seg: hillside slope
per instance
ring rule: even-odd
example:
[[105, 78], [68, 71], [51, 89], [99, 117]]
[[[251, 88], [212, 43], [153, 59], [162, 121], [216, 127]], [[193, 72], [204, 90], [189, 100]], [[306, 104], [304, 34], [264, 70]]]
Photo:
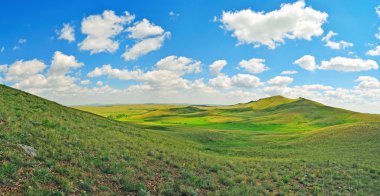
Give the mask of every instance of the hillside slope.
[[[333, 125], [305, 132], [281, 132], [274, 134], [255, 131], [216, 129], [207, 129], [203, 126], [163, 125], [147, 125], [123, 123], [66, 107], [8, 87], [0, 85], [0, 193], [10, 194], [49, 195], [74, 194], [91, 194], [104, 195], [112, 193], [120, 194], [187, 195], [199, 194], [204, 195], [264, 195], [315, 194], [374, 195], [379, 192], [380, 175], [379, 150], [380, 139], [379, 122], [358, 122]], [[225, 113], [234, 113], [225, 108], [214, 108], [202, 107], [198, 108], [183, 106], [188, 108], [173, 110], [178, 115], [201, 116]], [[146, 111], [159, 113], [172, 107], [161, 106], [157, 109], [148, 109], [155, 106], [146, 106], [142, 112], [141, 106], [134, 106], [131, 110], [127, 107], [111, 115], [122, 115], [125, 109], [141, 116]], [[264, 109], [270, 115], [282, 110], [290, 112], [295, 108], [282, 105]], [[30, 156], [18, 144], [27, 145], [37, 150], [37, 156]], [[353, 113], [354, 118], [364, 118], [359, 114]], [[123, 118], [129, 119], [130, 114], [124, 114]], [[299, 107], [306, 103], [299, 102]]]

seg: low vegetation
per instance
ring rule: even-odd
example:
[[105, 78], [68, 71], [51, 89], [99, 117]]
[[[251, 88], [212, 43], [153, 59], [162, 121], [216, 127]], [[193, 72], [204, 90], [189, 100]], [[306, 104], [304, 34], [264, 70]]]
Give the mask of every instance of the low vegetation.
[[[305, 99], [289, 99], [282, 97], [273, 97], [245, 104], [219, 107], [175, 105], [130, 105], [69, 108], [5, 86], [0, 86], [0, 193], [10, 194], [43, 195], [106, 195], [110, 194], [153, 195], [332, 195], [377, 195], [380, 191], [380, 118], [376, 115], [362, 114], [330, 107]], [[37, 152], [37, 156], [29, 156], [19, 144], [33, 147]]]

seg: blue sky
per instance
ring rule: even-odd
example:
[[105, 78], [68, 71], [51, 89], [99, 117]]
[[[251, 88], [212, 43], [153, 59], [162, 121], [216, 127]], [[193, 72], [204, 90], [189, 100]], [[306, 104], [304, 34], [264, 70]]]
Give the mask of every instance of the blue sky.
[[[380, 57], [379, 37], [380, 7], [379, 14], [375, 10], [380, 4], [372, 0], [356, 1], [337, 0], [333, 1], [257, 1], [252, 0], [224, 1], [158, 1], [135, 0], [131, 1], [71, 0], [59, 2], [53, 1], [31, 1], [9, 1], [0, 7], [1, 26], [0, 35], [0, 82], [68, 105], [100, 103], [104, 104], [127, 103], [182, 103], [231, 104], [279, 94], [290, 97], [305, 97], [331, 105], [359, 111], [377, 113], [380, 108], [380, 88], [378, 64]], [[212, 72], [209, 66], [218, 60], [223, 60], [221, 71]], [[145, 19], [148, 25], [135, 31], [138, 38], [133, 38], [131, 30]], [[140, 43], [143, 51], [137, 49], [125, 59], [123, 54]], [[62, 38], [64, 24], [72, 31]], [[112, 15], [111, 21], [105, 22], [104, 16], [106, 12]], [[295, 75], [280, 74], [284, 71], [297, 71]], [[103, 32], [103, 29], [110, 29], [110, 25], [119, 28]], [[99, 18], [95, 21], [89, 20], [92, 16]], [[88, 31], [82, 29], [87, 23]], [[241, 65], [244, 59], [247, 66]], [[102, 65], [109, 65], [106, 69]]]

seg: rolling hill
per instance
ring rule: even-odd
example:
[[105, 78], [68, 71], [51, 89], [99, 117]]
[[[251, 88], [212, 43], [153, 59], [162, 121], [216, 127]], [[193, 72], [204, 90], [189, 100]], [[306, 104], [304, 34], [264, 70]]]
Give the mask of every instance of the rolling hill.
[[[111, 194], [146, 195], [309, 195], [377, 195], [380, 191], [380, 116], [353, 112], [330, 107], [305, 99], [290, 99], [278, 96], [243, 104], [228, 106], [146, 105], [86, 106], [71, 108], [1, 85], [0, 90], [0, 193], [12, 195], [24, 194], [29, 195], [107, 195]], [[25, 146], [36, 151], [35, 156], [23, 147]]]

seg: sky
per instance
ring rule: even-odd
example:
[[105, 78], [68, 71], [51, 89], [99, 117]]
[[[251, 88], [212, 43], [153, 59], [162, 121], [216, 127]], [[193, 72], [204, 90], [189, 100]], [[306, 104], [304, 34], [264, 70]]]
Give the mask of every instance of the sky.
[[380, 46], [380, 3], [372, 0], [353, 1], [341, 0], [328, 1], [312, 0], [299, 1], [259, 0], [213, 1], [197, 0], [189, 1], [167, 0], [95, 0], [37, 1], [16, 0], [4, 2], [0, 8], [0, 83], [67, 105], [112, 104], [157, 103], [220, 104], [234, 104], [276, 95], [281, 95], [291, 98], [305, 97], [331, 106], [369, 113], [380, 113], [380, 78], [379, 74]]

